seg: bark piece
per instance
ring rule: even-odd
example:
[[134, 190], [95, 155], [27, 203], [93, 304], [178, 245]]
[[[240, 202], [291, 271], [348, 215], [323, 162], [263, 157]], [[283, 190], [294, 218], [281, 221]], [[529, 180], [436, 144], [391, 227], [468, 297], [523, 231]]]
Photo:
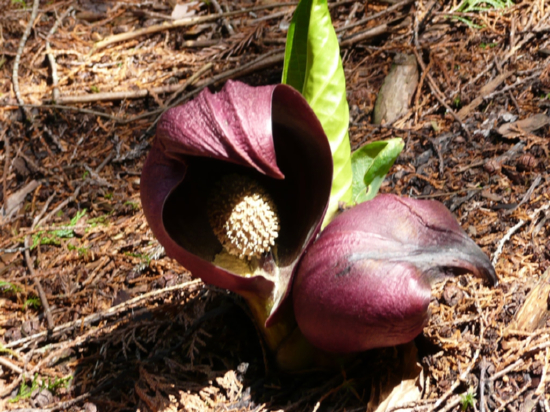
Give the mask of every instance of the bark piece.
[[543, 127], [550, 123], [550, 117], [549, 117], [543, 113], [539, 113], [528, 118], [511, 123], [504, 124], [498, 128], [497, 132], [504, 137], [510, 138], [514, 138], [523, 133], [530, 133]]
[[374, 110], [374, 124], [391, 123], [401, 117], [408, 111], [412, 97], [416, 89], [419, 79], [419, 73], [416, 59], [414, 55], [397, 54], [389, 73], [386, 77], [381, 88], [377, 98]]

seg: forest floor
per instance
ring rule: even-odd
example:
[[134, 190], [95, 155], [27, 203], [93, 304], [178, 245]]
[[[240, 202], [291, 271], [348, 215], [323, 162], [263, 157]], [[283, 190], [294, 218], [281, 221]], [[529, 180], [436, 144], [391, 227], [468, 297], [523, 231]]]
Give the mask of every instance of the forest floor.
[[[237, 297], [202, 283], [165, 255], [146, 223], [139, 198], [141, 168], [154, 134], [155, 121], [167, 107], [189, 100], [206, 86], [217, 91], [229, 78], [255, 85], [280, 83], [285, 36], [296, 3], [264, 0], [174, 2], [64, 0], [39, 2], [35, 18], [30, 0], [0, 0], [0, 200], [3, 206], [0, 217], [0, 409], [113, 411], [130, 410], [334, 411], [393, 410], [443, 411], [550, 411], [550, 324], [548, 320], [550, 248], [549, 110], [550, 106], [550, 4], [542, 0], [520, 1], [498, 10], [467, 9], [471, 5], [422, 0], [391, 3], [342, 0], [328, 3], [340, 39], [350, 107], [350, 136], [353, 150], [368, 142], [400, 136], [406, 144], [380, 191], [442, 201], [494, 263], [499, 282], [494, 288], [467, 274], [441, 282], [433, 291], [430, 322], [414, 345], [370, 351], [359, 356], [340, 370], [286, 374], [277, 372], [265, 358], [255, 329]], [[371, 123], [376, 96], [397, 52], [415, 55], [421, 76], [408, 112], [396, 121], [380, 127]], [[405, 408], [378, 406], [397, 383], [393, 398], [408, 403]], [[419, 362], [411, 373], [401, 362], [412, 357]], [[185, 21], [174, 28], [161, 24]]]

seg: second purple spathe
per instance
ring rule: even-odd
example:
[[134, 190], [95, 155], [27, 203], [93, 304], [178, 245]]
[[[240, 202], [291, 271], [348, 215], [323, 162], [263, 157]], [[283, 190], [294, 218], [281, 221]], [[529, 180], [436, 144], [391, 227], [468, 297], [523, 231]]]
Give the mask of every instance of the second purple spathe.
[[349, 353], [410, 342], [420, 333], [427, 320], [432, 284], [447, 275], [463, 272], [470, 272], [491, 282], [496, 283], [495, 272], [487, 256], [466, 234], [449, 211], [440, 202], [416, 200], [389, 195], [380, 195], [371, 201], [363, 203], [344, 212], [329, 224], [305, 256], [299, 267], [293, 289], [294, 308], [299, 327], [309, 341], [323, 350], [338, 353]]

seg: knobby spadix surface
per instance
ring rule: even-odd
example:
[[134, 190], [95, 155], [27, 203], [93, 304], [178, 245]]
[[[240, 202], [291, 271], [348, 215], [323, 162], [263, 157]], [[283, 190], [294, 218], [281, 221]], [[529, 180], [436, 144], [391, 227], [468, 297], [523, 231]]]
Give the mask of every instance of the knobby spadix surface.
[[[207, 90], [200, 93], [195, 100], [165, 112], [157, 127], [157, 135], [143, 169], [141, 184], [141, 196], [145, 215], [155, 235], [169, 255], [206, 282], [241, 294], [260, 311], [266, 311], [259, 317], [275, 323], [274, 316], [289, 293], [289, 285], [299, 258], [319, 230], [329, 199], [332, 177], [332, 163], [330, 147], [321, 125], [303, 97], [291, 87], [282, 85], [253, 88], [242, 83], [229, 81], [219, 93], [213, 94]], [[269, 194], [277, 210], [279, 231], [270, 259], [261, 262], [261, 276], [254, 273], [247, 277], [215, 265], [214, 260], [223, 247], [210, 226], [207, 212], [212, 193], [223, 177], [237, 174], [254, 180]]]
[[294, 308], [299, 327], [309, 341], [323, 350], [340, 353], [358, 352], [373, 348], [390, 346], [410, 341], [421, 332], [427, 318], [432, 284], [447, 275], [463, 272], [470, 272], [492, 283], [496, 282], [495, 272], [487, 256], [466, 234], [449, 211], [439, 202], [397, 197], [393, 195], [379, 195], [373, 200], [361, 204], [344, 212], [330, 223], [304, 257], [297, 274], [293, 291]]

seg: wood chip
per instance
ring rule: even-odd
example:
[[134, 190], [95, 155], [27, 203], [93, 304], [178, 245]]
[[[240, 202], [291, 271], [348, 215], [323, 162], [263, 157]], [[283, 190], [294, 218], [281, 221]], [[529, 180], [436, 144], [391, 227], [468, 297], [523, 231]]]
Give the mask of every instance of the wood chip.
[[540, 113], [519, 121], [504, 124], [498, 128], [497, 132], [504, 137], [510, 138], [514, 138], [526, 133], [531, 133], [545, 126], [550, 123], [550, 117], [549, 117], [543, 113]]
[[550, 270], [546, 270], [546, 271], [539, 282], [529, 293], [523, 305], [516, 315], [515, 319], [508, 325], [507, 329], [508, 331], [512, 330], [528, 332], [532, 332], [544, 326], [549, 318], [548, 302], [550, 291]]

